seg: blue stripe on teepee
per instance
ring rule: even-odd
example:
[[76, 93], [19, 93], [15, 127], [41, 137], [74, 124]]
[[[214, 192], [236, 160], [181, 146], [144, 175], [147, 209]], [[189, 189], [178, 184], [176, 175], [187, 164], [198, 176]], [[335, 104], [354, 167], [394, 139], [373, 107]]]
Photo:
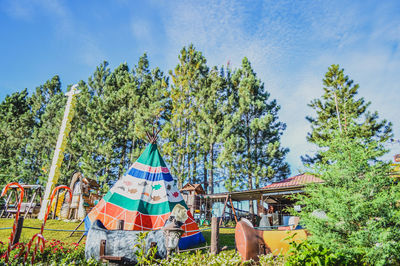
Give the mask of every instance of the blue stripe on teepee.
[[191, 247], [205, 242], [204, 236], [203, 236], [201, 232], [199, 232], [195, 234], [189, 236], [183, 237], [179, 240], [179, 249], [187, 249]]
[[135, 168], [131, 168], [126, 174], [126, 175], [130, 175], [136, 178], [144, 179], [148, 181], [162, 181], [160, 180], [169, 181], [173, 181], [173, 179], [170, 173], [151, 173], [139, 170]]

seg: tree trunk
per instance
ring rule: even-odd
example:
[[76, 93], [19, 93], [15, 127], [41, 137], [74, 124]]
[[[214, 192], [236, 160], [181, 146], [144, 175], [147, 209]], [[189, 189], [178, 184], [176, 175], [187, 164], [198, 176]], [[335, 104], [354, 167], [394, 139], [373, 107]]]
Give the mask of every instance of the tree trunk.
[[[247, 157], [248, 161], [247, 163], [248, 181], [248, 189], [250, 190], [253, 188], [252, 183], [251, 163], [251, 142], [250, 135], [249, 118], [247, 113], [246, 118], [247, 136], [246, 135], [247, 145]], [[249, 206], [250, 210], [249, 209], [250, 214], [254, 214], [253, 202], [251, 199], [249, 202]]]
[[130, 163], [133, 163], [135, 158], [134, 157], [134, 153], [136, 145], [136, 141], [134, 137], [132, 140], [131, 154], [130, 159]]
[[[248, 174], [248, 182], [249, 190], [253, 189], [252, 188], [252, 176], [250, 172]], [[252, 214], [253, 216], [254, 213], [253, 200], [251, 200], [249, 201], [249, 205], [250, 211], [249, 209], [250, 214]]]
[[124, 167], [124, 163], [126, 155], [126, 145], [124, 145], [122, 152], [121, 160], [120, 163], [118, 171], [118, 175], [119, 179], [121, 179], [124, 173], [123, 174]]
[[203, 159], [204, 175], [203, 184], [205, 192], [208, 193], [208, 187], [207, 170], [206, 166], [207, 162], [207, 154], [205, 153], [204, 152]]
[[[259, 166], [258, 161], [258, 135], [256, 132], [255, 139], [255, 156], [254, 160], [255, 165]], [[260, 173], [256, 173], [258, 176], [255, 177], [255, 187], [256, 189], [259, 188], [259, 184], [260, 182], [259, 177], [260, 179]]]
[[192, 184], [197, 183], [197, 155], [195, 151], [194, 153], [194, 160], [193, 164], [194, 162], [192, 173], [192, 181], [190, 182], [194, 183]]
[[211, 142], [210, 145], [210, 183], [209, 181], [210, 185], [210, 193], [213, 194], [214, 192], [214, 187], [213, 170], [213, 165], [214, 159], [213, 154], [214, 150], [214, 146]]

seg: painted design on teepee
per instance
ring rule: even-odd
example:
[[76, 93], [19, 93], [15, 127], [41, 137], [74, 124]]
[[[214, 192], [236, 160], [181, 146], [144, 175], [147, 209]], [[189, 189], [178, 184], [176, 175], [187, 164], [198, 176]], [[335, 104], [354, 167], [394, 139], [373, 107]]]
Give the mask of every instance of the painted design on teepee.
[[[118, 220], [124, 220], [124, 230], [156, 230], [163, 227], [171, 212], [175, 205], [180, 204], [188, 209], [186, 204], [176, 185], [177, 181], [173, 178], [159, 152], [156, 144], [149, 144], [146, 149], [136, 162], [135, 161], [125, 174], [110, 190], [91, 211], [88, 215], [88, 217], [92, 223], [98, 218], [107, 229], [118, 229]], [[178, 246], [182, 249], [198, 244], [205, 241], [203, 235], [198, 231], [198, 226], [195, 222], [191, 213], [187, 209], [188, 219], [182, 227], [185, 231]]]

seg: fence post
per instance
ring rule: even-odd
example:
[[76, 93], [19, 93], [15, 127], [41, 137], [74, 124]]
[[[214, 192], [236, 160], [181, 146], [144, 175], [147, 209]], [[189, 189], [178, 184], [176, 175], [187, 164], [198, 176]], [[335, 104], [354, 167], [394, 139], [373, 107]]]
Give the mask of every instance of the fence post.
[[218, 254], [219, 250], [219, 217], [212, 217], [211, 220], [211, 246], [210, 250], [212, 255], [214, 255]]
[[118, 220], [118, 230], [124, 230], [124, 220]]
[[23, 226], [24, 218], [25, 217], [20, 216], [17, 223], [16, 230], [12, 244], [14, 245], [14, 244], [18, 243], [20, 238]]

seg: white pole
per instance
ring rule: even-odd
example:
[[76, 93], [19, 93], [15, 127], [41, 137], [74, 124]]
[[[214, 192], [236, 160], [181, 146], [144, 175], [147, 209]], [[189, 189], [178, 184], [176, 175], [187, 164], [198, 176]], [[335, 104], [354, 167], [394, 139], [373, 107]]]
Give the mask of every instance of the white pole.
[[54, 154], [44, 195], [38, 219], [43, 220], [46, 212], [47, 206], [49, 202], [51, 193], [55, 185], [58, 181], [60, 175], [60, 171], [61, 165], [63, 161], [65, 147], [66, 149], [67, 138], [71, 129], [71, 125], [70, 124], [74, 114], [74, 109], [76, 101], [76, 96], [80, 91], [77, 90], [78, 85], [76, 84], [72, 86], [70, 91], [65, 94], [68, 98], [64, 113], [64, 115], [61, 126]]

